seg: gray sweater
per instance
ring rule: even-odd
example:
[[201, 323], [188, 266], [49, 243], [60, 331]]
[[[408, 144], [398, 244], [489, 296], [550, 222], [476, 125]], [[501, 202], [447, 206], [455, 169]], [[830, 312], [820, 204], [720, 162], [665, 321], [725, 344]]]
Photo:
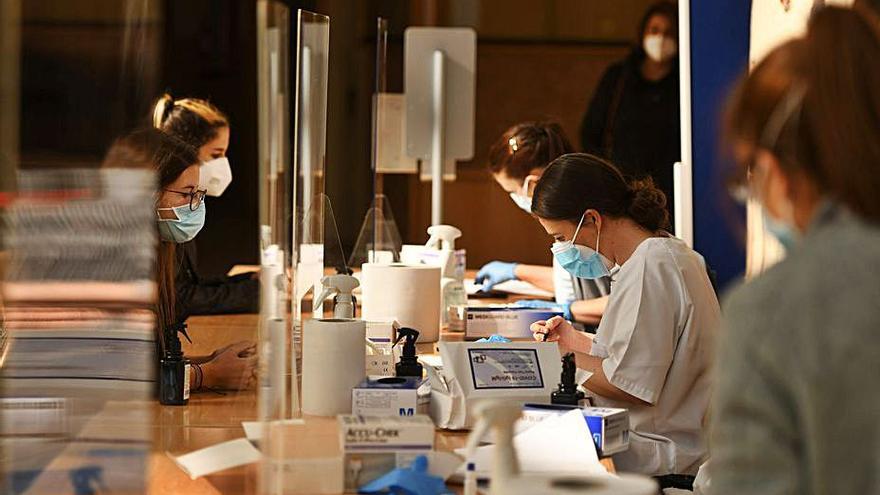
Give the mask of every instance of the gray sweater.
[[724, 329], [720, 341], [715, 397], [712, 411], [710, 476], [712, 494], [880, 494], [880, 226], [868, 224], [843, 209], [829, 204], [821, 208], [806, 236], [784, 261], [732, 292], [724, 303]]

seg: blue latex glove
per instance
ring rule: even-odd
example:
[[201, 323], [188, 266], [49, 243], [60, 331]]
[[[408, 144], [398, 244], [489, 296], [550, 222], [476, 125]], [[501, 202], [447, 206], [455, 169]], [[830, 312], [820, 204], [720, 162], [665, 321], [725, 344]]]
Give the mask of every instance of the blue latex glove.
[[552, 301], [538, 300], [521, 300], [514, 303], [515, 307], [521, 307], [533, 309], [546, 309], [563, 313], [564, 318], [569, 321], [574, 321], [573, 315], [571, 312], [571, 308], [572, 302], [562, 303], [557, 303]]
[[515, 269], [517, 263], [512, 263], [497, 261], [492, 261], [482, 267], [477, 274], [475, 280], [475, 284], [482, 284], [484, 290], [489, 291], [496, 285], [503, 282], [511, 280], [516, 280]]
[[510, 339], [498, 334], [494, 334], [486, 338], [482, 338], [475, 341], [481, 343], [507, 343], [512, 341]]
[[358, 494], [383, 494], [388, 493], [398, 495], [444, 495], [453, 493], [446, 486], [443, 480], [439, 477], [431, 475], [428, 471], [428, 460], [423, 454], [414, 459], [409, 467], [395, 469], [375, 480], [359, 488]]

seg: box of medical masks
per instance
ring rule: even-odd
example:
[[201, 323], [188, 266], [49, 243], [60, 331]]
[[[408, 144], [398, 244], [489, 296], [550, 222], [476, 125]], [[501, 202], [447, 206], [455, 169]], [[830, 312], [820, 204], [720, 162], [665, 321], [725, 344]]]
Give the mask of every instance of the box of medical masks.
[[370, 377], [352, 389], [352, 413], [357, 415], [370, 416], [412, 416], [416, 414], [427, 414], [430, 397], [430, 387], [422, 378], [408, 377]]
[[341, 441], [344, 452], [345, 476], [345, 490], [350, 493], [356, 492], [358, 487], [376, 479], [393, 469], [401, 466], [401, 455], [426, 454], [433, 450], [435, 430], [432, 421], [426, 415], [402, 416], [371, 416], [343, 415], [339, 418]]
[[[627, 409], [617, 408], [585, 407], [581, 409], [600, 457], [607, 457], [628, 450], [629, 446], [629, 417]], [[523, 431], [552, 415], [564, 414], [576, 406], [568, 406], [541, 404], [526, 404], [523, 409], [523, 416], [515, 426], [515, 431], [518, 433]]]
[[491, 305], [489, 306], [467, 306], [465, 318], [465, 339], [474, 340], [497, 334], [512, 339], [532, 339], [530, 328], [531, 324], [543, 320], [547, 320], [555, 316], [564, 316], [561, 312], [545, 309], [537, 309], [517, 307], [510, 305]]

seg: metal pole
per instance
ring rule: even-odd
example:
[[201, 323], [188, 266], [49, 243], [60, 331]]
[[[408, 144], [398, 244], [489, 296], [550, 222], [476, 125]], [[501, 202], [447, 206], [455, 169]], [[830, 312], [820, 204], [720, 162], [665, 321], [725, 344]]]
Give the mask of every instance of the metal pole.
[[432, 150], [431, 157], [432, 185], [432, 200], [431, 221], [432, 225], [442, 225], [443, 195], [443, 177], [446, 130], [445, 113], [445, 56], [441, 50], [435, 50], [433, 54], [432, 108], [433, 122]]

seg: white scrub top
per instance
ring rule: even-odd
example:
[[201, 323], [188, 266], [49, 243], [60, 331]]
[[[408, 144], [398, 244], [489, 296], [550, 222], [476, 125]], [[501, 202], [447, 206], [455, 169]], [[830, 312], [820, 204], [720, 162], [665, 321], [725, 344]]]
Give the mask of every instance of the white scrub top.
[[629, 450], [613, 457], [618, 470], [654, 475], [677, 474], [696, 474], [698, 467], [708, 456], [704, 431], [710, 394], [710, 364], [713, 354], [713, 342], [720, 318], [719, 303], [707, 274], [703, 258], [677, 238], [663, 237], [644, 240], [615, 276], [607, 308], [599, 325], [591, 354], [604, 358], [602, 368], [609, 381], [618, 388], [646, 402], [652, 406], [623, 403], [595, 396], [596, 406], [629, 408], [631, 433]]

